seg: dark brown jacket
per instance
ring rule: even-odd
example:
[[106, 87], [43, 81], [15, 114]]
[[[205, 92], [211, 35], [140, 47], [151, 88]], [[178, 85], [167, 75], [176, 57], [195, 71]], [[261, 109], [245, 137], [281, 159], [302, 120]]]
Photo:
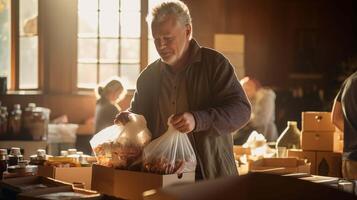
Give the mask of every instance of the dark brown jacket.
[[[200, 47], [195, 40], [191, 40], [190, 49], [190, 60], [185, 72], [188, 100], [190, 111], [194, 116], [196, 123], [195, 130], [189, 136], [194, 141], [193, 144], [201, 170], [204, 179], [212, 179], [217, 177], [237, 174], [233, 151], [233, 142], [231, 133], [246, 124], [250, 117], [251, 111], [250, 104], [235, 74], [232, 66], [226, 58], [221, 54], [211, 49]], [[155, 130], [158, 118], [158, 102], [160, 87], [160, 69], [161, 61], [157, 60], [146, 68], [140, 75], [137, 82], [137, 87], [129, 111], [144, 115], [148, 123], [148, 127], [154, 136], [158, 136]]]

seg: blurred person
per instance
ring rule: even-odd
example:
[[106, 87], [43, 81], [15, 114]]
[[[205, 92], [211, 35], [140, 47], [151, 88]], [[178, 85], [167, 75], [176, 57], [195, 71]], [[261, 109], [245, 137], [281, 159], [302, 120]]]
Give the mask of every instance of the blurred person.
[[240, 145], [244, 144], [253, 130], [255, 130], [259, 133], [263, 134], [268, 142], [272, 142], [277, 140], [278, 136], [277, 129], [275, 123], [275, 102], [276, 96], [273, 90], [266, 87], [262, 87], [259, 81], [250, 77], [244, 77], [240, 82], [247, 96], [251, 103], [252, 109], [251, 117], [247, 125], [238, 131], [234, 136], [235, 144]]
[[96, 92], [97, 99], [95, 113], [95, 133], [96, 133], [109, 126], [113, 125], [113, 118], [122, 110], [118, 104], [125, 96], [126, 92], [118, 77], [114, 77], [107, 80], [98, 86]]
[[345, 80], [335, 98], [332, 110], [332, 122], [337, 128], [343, 132], [344, 147], [343, 151], [342, 164], [342, 174], [344, 178], [351, 180], [357, 180], [357, 70]]
[[197, 159], [196, 180], [209, 179], [238, 174], [233, 153], [233, 139], [231, 133], [244, 125], [249, 120], [250, 112], [250, 104], [234, 72], [233, 66], [222, 54], [212, 49], [201, 47], [192, 36], [192, 20], [187, 6], [182, 1], [168, 1], [160, 4], [153, 9], [151, 15], [151, 25], [155, 46], [160, 58], [146, 67], [137, 80], [137, 86], [128, 112], [121, 112], [116, 118], [116, 123], [127, 123], [129, 112], [144, 115], [154, 139], [157, 138], [167, 130], [167, 122], [170, 115], [174, 115], [170, 122], [178, 131], [188, 135]]

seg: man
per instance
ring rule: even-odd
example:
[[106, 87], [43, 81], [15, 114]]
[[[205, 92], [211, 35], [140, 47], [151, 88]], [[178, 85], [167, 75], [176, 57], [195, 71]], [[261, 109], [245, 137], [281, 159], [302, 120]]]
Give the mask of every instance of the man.
[[250, 77], [244, 77], [240, 82], [252, 105], [252, 111], [251, 118], [248, 124], [243, 128], [238, 131], [234, 136], [234, 142], [239, 145], [244, 144], [253, 130], [255, 130], [259, 133], [263, 134], [268, 142], [272, 142], [277, 140], [278, 136], [277, 129], [275, 123], [275, 100], [276, 96], [273, 90], [266, 87], [262, 87], [259, 81]]
[[334, 104], [332, 110], [332, 121], [336, 126], [339, 130], [343, 131], [344, 137], [344, 150], [342, 166], [342, 173], [344, 178], [356, 180], [357, 178], [357, 72], [355, 72], [346, 79], [341, 88], [335, 99]]
[[[243, 90], [234, 73], [233, 67], [223, 55], [211, 49], [200, 47], [192, 37], [192, 24], [190, 14], [186, 5], [179, 1], [170, 1], [161, 4], [153, 9], [151, 22], [152, 32], [156, 48], [161, 58], [148, 66], [140, 75], [137, 81], [137, 87], [129, 111], [135, 113], [144, 115], [154, 139], [158, 137], [167, 130], [167, 121], [170, 115], [174, 114], [170, 122], [179, 131], [187, 134], [196, 153], [197, 163], [196, 173], [197, 179], [208, 179], [237, 174], [232, 148], [233, 144], [231, 132], [241, 127], [250, 119], [250, 104]], [[128, 113], [122, 112], [116, 117], [116, 122], [126, 123]]]

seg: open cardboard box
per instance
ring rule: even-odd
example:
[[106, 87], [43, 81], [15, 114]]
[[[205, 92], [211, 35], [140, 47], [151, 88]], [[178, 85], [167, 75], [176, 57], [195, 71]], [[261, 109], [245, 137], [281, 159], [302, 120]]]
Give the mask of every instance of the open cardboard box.
[[148, 190], [160, 188], [175, 184], [191, 183], [195, 181], [195, 173], [183, 173], [181, 177], [176, 174], [161, 175], [149, 173], [132, 171], [124, 170], [120, 170], [98, 165], [93, 165], [92, 178], [92, 189], [104, 194], [110, 195], [126, 199], [142, 199], [143, 192]]
[[51, 188], [47, 188], [42, 190], [31, 191], [22, 193], [20, 193], [17, 197], [18, 200], [26, 200], [47, 199], [54, 199], [56, 195], [58, 199], [64, 198], [62, 199], [70, 199], [75, 200], [79, 199], [92, 200], [98, 200], [103, 199], [101, 195], [95, 191], [87, 190], [78, 188], [66, 187], [55, 187]]
[[51, 188], [72, 188], [72, 185], [67, 183], [49, 178], [38, 176], [29, 176], [27, 177], [15, 178], [2, 180], [0, 183], [2, 194], [5, 199], [16, 199], [16, 197], [19, 193], [31, 191], [38, 191]]
[[250, 172], [260, 172], [278, 174], [300, 173], [306, 173], [310, 174], [310, 167], [311, 163], [307, 163], [306, 160], [302, 159], [292, 158], [264, 158], [259, 160], [251, 162], [249, 166], [250, 166]]
[[74, 184], [76, 183], [83, 184], [85, 189], [91, 189], [92, 169], [92, 167], [74, 167], [64, 168], [48, 166], [39, 166], [38, 169], [38, 175], [41, 176], [53, 178], [57, 180], [63, 181]]

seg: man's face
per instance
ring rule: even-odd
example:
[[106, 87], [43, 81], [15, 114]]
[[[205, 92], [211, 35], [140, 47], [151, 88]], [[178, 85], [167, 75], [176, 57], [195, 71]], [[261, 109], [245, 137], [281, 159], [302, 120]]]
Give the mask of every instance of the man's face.
[[171, 15], [166, 17], [163, 21], [157, 22], [152, 22], [152, 32], [156, 48], [158, 53], [161, 57], [162, 61], [172, 66], [176, 65], [180, 60], [185, 52], [188, 48], [190, 39], [191, 29], [191, 25], [184, 25], [179, 22], [176, 17]]

